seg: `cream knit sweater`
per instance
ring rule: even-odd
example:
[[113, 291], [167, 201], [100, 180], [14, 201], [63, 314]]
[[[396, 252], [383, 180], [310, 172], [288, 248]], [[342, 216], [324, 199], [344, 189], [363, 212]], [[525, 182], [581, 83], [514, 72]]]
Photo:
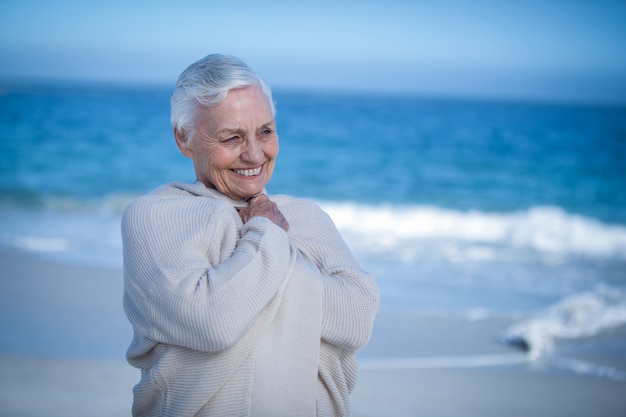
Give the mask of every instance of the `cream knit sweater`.
[[256, 217], [243, 224], [236, 210], [246, 203], [232, 200], [198, 182], [192, 184], [172, 183], [132, 202], [125, 211], [122, 222], [125, 280], [124, 307], [135, 335], [127, 353], [128, 362], [141, 370], [141, 379], [134, 390], [133, 416], [343, 416], [349, 414], [349, 396], [355, 385], [357, 373], [355, 351], [368, 342], [378, 304], [378, 290], [372, 277], [362, 270], [343, 241], [329, 217], [312, 202], [285, 197], [272, 197], [290, 224], [288, 233], [264, 217]]

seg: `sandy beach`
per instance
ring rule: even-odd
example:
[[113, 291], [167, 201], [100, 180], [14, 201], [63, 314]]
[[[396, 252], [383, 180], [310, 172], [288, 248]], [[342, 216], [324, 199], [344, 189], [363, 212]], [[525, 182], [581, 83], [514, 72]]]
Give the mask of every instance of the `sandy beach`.
[[[626, 382], [549, 366], [528, 364], [524, 354], [499, 342], [502, 331], [512, 322], [508, 319], [431, 317], [387, 309], [384, 300], [371, 342], [359, 355], [361, 370], [357, 387], [352, 398], [353, 416], [617, 416], [626, 416]], [[121, 307], [122, 279], [121, 270], [62, 265], [20, 253], [0, 251], [0, 301], [2, 340], [0, 344], [0, 416], [108, 416], [129, 416], [133, 388], [139, 373], [125, 363], [124, 354], [131, 334]], [[604, 357], [606, 362], [625, 371], [619, 358]]]

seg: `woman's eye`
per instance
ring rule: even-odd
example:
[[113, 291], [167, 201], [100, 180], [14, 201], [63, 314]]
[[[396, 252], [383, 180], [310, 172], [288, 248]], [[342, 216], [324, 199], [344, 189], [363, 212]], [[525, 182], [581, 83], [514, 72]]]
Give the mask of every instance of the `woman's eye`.
[[238, 140], [239, 138], [239, 136], [234, 136], [230, 137], [224, 140], [224, 142], [234, 142]]

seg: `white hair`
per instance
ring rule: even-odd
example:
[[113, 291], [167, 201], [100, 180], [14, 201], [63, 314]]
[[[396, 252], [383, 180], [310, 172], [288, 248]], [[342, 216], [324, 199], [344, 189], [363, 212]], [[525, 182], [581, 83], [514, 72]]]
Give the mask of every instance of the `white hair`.
[[171, 122], [174, 129], [188, 140], [192, 139], [194, 135], [194, 128], [199, 106], [215, 106], [223, 101], [230, 90], [251, 86], [257, 86], [266, 97], [271, 108], [272, 115], [275, 115], [275, 108], [270, 88], [257, 73], [236, 57], [218, 54], [213, 54], [205, 57], [192, 64], [182, 72], [177, 81], [175, 89], [171, 99]]

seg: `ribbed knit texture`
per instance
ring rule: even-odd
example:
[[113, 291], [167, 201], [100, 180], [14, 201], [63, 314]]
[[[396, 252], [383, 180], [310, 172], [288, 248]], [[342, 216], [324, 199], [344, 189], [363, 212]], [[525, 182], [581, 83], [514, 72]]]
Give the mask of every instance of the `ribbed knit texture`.
[[[327, 215], [313, 203], [282, 196], [272, 197], [290, 223], [288, 234], [266, 218], [256, 217], [243, 224], [234, 206], [244, 206], [197, 182], [193, 184], [172, 183], [132, 202], [126, 210], [122, 222], [125, 282], [124, 306], [135, 335], [127, 353], [129, 363], [142, 370], [141, 379], [134, 390], [133, 416], [220, 416], [297, 415], [341, 416], [349, 414], [349, 396], [355, 385], [357, 370], [354, 352], [368, 342], [378, 302], [378, 292], [373, 278], [361, 269]], [[283, 398], [274, 410], [268, 408], [271, 401]]]

